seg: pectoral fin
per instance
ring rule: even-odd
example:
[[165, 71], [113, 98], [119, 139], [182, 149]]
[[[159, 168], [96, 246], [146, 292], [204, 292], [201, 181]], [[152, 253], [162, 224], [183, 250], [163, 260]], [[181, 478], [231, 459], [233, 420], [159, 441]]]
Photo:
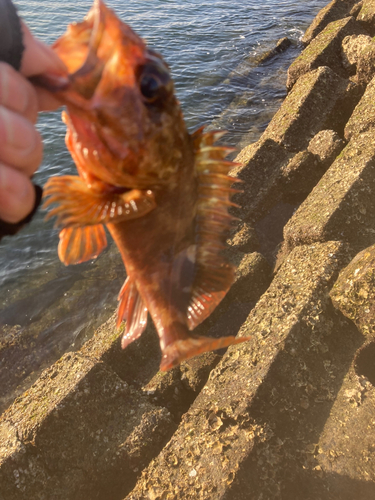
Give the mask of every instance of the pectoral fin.
[[58, 204], [48, 213], [47, 218], [57, 216], [56, 226], [69, 227], [86, 226], [91, 225], [111, 223], [134, 219], [142, 216], [153, 210], [156, 206], [153, 193], [149, 191], [134, 189], [120, 193], [105, 193], [88, 188], [83, 180], [77, 176], [63, 176], [50, 178], [45, 187], [45, 195], [48, 199], [43, 206], [47, 207], [52, 204]]
[[96, 258], [104, 249], [107, 245], [107, 241], [105, 231], [103, 225], [95, 225], [93, 226], [71, 228], [64, 228], [59, 234], [60, 241], [58, 247], [58, 254], [60, 259], [65, 265], [78, 264]]
[[135, 283], [128, 277], [125, 282], [119, 294], [119, 305], [117, 319], [117, 327], [119, 327], [122, 321], [126, 320], [125, 330], [122, 339], [121, 346], [124, 348], [139, 337], [144, 330], [147, 324], [147, 314], [148, 312], [138, 291]]

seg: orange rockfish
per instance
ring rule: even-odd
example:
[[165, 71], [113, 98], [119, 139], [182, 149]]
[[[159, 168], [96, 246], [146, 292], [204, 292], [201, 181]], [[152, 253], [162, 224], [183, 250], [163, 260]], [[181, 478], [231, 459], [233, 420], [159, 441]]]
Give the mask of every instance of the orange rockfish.
[[66, 144], [76, 164], [79, 176], [63, 176], [50, 178], [45, 187], [46, 205], [57, 204], [48, 216], [57, 216], [57, 224], [61, 229], [58, 251], [60, 259], [66, 265], [80, 263], [96, 257], [107, 246], [105, 225], [119, 248], [128, 276], [119, 294], [118, 325], [126, 319], [123, 347], [139, 337], [145, 328], [149, 311], [158, 332], [162, 354], [161, 370], [166, 370], [197, 354], [247, 340], [228, 337], [217, 339], [194, 335], [191, 331], [209, 315], [225, 295], [234, 279], [234, 270], [221, 254], [232, 219], [228, 212], [234, 179], [226, 175], [233, 164], [225, 159], [229, 149], [213, 145], [221, 133], [205, 133], [201, 130], [191, 135], [187, 131], [167, 65], [159, 54], [147, 48], [146, 43], [125, 24], [100, 0], [96, 0], [83, 22], [70, 25], [65, 33], [52, 47], [68, 67], [68, 75], [45, 75], [39, 79], [39, 84], [57, 92], [57, 96], [68, 106], [62, 117], [67, 126]]

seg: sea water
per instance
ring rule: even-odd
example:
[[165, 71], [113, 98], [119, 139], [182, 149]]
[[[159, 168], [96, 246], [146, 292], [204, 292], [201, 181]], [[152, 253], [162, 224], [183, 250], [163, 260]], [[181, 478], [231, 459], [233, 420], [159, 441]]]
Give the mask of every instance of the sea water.
[[[108, 0], [107, 4], [157, 51], [161, 53], [170, 66], [176, 89], [188, 126], [192, 130], [202, 125], [228, 130], [227, 142], [238, 149], [257, 140], [285, 96], [286, 70], [301, 49], [299, 41], [304, 31], [320, 9], [326, 5], [327, 0], [196, 0]], [[14, 396], [32, 383], [41, 371], [68, 350], [76, 350], [92, 335], [95, 329], [115, 311], [118, 293], [125, 278], [125, 272], [116, 247], [112, 244], [94, 261], [66, 268], [57, 258], [58, 231], [53, 228], [53, 222], [43, 222], [45, 214], [41, 209], [32, 222], [15, 237], [3, 239], [0, 245], [0, 412], [9, 404]], [[90, 0], [67, 1], [31, 0], [17, 0], [16, 4], [21, 15], [35, 35], [50, 44], [63, 33], [69, 23], [82, 19], [92, 4]], [[42, 186], [51, 175], [73, 174], [76, 170], [64, 144], [65, 130], [58, 111], [40, 115], [38, 127], [44, 141], [44, 161], [34, 180]], [[284, 53], [261, 65], [257, 65], [257, 57], [273, 47], [278, 40], [287, 35], [294, 44]]]

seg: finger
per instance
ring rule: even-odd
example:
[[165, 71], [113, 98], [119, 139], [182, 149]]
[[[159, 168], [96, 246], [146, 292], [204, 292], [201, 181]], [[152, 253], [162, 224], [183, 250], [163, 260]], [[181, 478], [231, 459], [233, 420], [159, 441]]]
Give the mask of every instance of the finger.
[[37, 119], [38, 103], [36, 92], [33, 86], [20, 74], [9, 65], [3, 62], [0, 62], [0, 105], [4, 106], [12, 110], [21, 114], [32, 122], [35, 123]]
[[37, 97], [38, 105], [38, 111], [52, 111], [62, 106], [64, 104], [58, 100], [54, 95], [44, 89], [40, 87], [35, 87]]
[[51, 48], [34, 38], [33, 36], [25, 24], [21, 22], [23, 34], [23, 40], [25, 48], [21, 64], [21, 72], [23, 75], [28, 77], [49, 72], [66, 73], [67, 70], [64, 64]]
[[11, 165], [20, 170], [29, 177], [33, 174], [40, 164], [42, 160], [42, 143], [40, 135], [30, 121], [18, 114], [0, 105], [0, 162]]
[[35, 190], [29, 178], [21, 172], [7, 165], [0, 163], [0, 217], [3, 221], [11, 223], [17, 223], [26, 217], [33, 209], [35, 201]]

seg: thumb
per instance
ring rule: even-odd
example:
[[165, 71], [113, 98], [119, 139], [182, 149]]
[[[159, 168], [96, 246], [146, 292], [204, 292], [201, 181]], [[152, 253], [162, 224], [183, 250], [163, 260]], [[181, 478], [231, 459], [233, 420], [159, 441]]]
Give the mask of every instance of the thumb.
[[23, 54], [20, 71], [24, 76], [28, 77], [48, 72], [59, 73], [66, 73], [67, 71], [66, 67], [59, 57], [54, 52], [52, 49], [35, 38], [31, 33], [23, 21], [21, 21], [21, 25], [23, 33], [23, 41], [25, 49]]

